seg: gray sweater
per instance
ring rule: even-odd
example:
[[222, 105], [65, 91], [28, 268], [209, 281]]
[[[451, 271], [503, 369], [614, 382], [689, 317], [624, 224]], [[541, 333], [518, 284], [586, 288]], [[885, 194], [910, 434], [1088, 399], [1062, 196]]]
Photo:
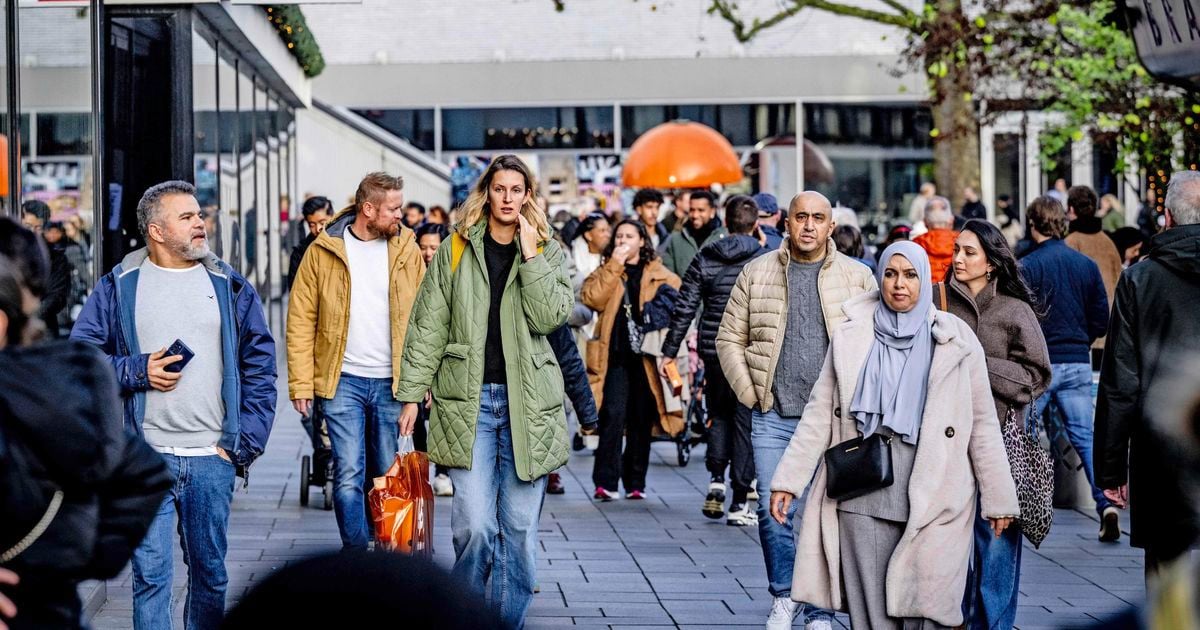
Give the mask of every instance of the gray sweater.
[[772, 385], [775, 402], [775, 410], [782, 416], [800, 418], [812, 389], [820, 373], [829, 342], [818, 287], [818, 276], [824, 261], [802, 263], [791, 259], [787, 271], [787, 315], [782, 346]]

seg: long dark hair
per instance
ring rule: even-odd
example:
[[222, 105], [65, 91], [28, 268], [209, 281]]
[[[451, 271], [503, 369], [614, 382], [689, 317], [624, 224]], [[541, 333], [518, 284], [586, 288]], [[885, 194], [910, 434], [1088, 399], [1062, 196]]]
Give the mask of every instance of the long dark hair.
[[639, 266], [644, 266], [657, 257], [653, 244], [645, 227], [641, 222], [630, 219], [625, 219], [618, 223], [613, 229], [613, 234], [601, 257], [606, 260], [610, 259], [616, 246], [616, 233], [619, 228], [626, 225], [630, 226], [636, 229], [643, 241], [643, 244], [639, 252]]
[[[999, 292], [1027, 303], [1039, 318], [1045, 314], [1033, 292], [1020, 274], [1016, 258], [1006, 238], [1000, 230], [988, 221], [979, 219], [971, 219], [964, 224], [963, 231], [970, 231], [977, 236], [988, 262], [994, 267], [993, 273]], [[953, 275], [953, 266], [948, 272]]]

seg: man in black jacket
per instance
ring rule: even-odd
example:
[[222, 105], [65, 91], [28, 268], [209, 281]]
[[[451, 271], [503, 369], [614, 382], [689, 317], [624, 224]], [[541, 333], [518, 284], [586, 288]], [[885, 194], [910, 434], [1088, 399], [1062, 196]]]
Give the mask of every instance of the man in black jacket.
[[1145, 549], [1146, 576], [1151, 577], [1164, 564], [1182, 555], [1197, 538], [1196, 522], [1176, 463], [1164, 455], [1169, 450], [1153, 431], [1145, 406], [1155, 382], [1171, 376], [1184, 364], [1182, 359], [1200, 354], [1200, 317], [1195, 306], [1200, 303], [1200, 172], [1186, 171], [1172, 175], [1164, 202], [1167, 230], [1151, 238], [1148, 258], [1128, 268], [1119, 278], [1102, 366], [1095, 429], [1094, 461], [1096, 481], [1111, 502], [1121, 508], [1131, 505], [1130, 545]]
[[302, 216], [308, 230], [308, 234], [304, 238], [291, 252], [288, 276], [288, 286], [290, 290], [300, 264], [307, 249], [321, 232], [333, 214], [332, 204], [328, 198], [321, 196], [316, 196], [306, 200], [302, 207]]
[[737, 195], [726, 201], [725, 216], [731, 235], [703, 247], [692, 261], [683, 279], [680, 294], [662, 350], [664, 375], [668, 365], [672, 363], [703, 301], [698, 334], [700, 356], [705, 366], [705, 393], [710, 424], [706, 465], [712, 477], [702, 512], [709, 518], [718, 519], [725, 515], [725, 468], [729, 466], [733, 493], [727, 524], [739, 526], [756, 525], [756, 511], [746, 503], [754, 476], [750, 410], [740, 404], [725, 378], [716, 352], [716, 337], [730, 294], [743, 266], [766, 251], [757, 228], [759, 208], [749, 196]]

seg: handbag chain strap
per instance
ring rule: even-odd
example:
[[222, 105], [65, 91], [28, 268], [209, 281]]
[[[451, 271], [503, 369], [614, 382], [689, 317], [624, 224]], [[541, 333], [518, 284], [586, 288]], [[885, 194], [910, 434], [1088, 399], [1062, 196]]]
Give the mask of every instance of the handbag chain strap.
[[12, 547], [0, 555], [0, 564], [5, 564], [14, 559], [39, 539], [46, 531], [59, 511], [64, 498], [63, 490], [56, 490], [45, 512], [29, 533]]

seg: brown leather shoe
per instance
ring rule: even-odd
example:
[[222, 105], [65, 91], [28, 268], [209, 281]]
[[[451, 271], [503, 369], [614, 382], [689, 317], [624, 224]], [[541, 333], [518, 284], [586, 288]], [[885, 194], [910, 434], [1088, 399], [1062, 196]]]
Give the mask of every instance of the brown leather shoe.
[[548, 494], [561, 495], [566, 493], [559, 474], [555, 472], [549, 474], [546, 492]]

